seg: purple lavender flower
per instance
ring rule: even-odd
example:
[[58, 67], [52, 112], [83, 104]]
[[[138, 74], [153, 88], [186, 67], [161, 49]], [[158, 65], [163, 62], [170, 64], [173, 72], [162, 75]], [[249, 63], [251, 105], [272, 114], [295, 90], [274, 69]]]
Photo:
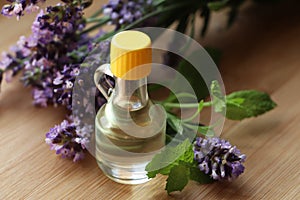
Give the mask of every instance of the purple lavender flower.
[[26, 42], [24, 36], [21, 36], [19, 40], [15, 46], [11, 47], [11, 49], [12, 53], [2, 53], [2, 58], [0, 61], [0, 70], [2, 74], [2, 76], [5, 75], [6, 82], [10, 82], [13, 76], [14, 76], [21, 70], [22, 70], [27, 59], [27, 56], [31, 54], [31, 50], [23, 46]]
[[33, 92], [34, 104], [45, 107], [49, 104], [59, 105], [63, 105], [71, 110], [72, 92], [73, 84], [79, 73], [79, 68], [80, 62], [83, 58], [83, 55], [68, 56], [68, 54], [80, 48], [89, 44], [89, 38], [83, 35], [81, 36], [77, 33], [85, 27], [82, 10], [80, 7], [63, 5], [59, 4], [57, 6], [49, 7], [47, 8], [47, 12], [41, 11], [38, 15], [32, 26], [32, 35], [23, 44], [23, 46], [33, 50], [28, 61], [25, 66], [24, 75], [22, 78], [25, 84], [33, 87]]
[[[75, 119], [69, 119], [54, 127], [47, 134], [46, 141], [56, 153], [68, 158], [72, 158], [76, 161], [83, 158], [84, 152], [90, 143], [89, 136], [91, 129], [86, 123], [93, 124], [89, 121], [79, 126], [76, 122], [85, 119], [91, 119], [96, 110], [100, 108], [105, 102], [104, 98], [97, 90], [96, 97], [95, 94], [96, 88], [84, 88], [81, 93], [74, 97], [72, 93], [74, 84], [81, 84], [87, 87], [94, 84], [90, 76], [94, 73], [96, 67], [107, 62], [109, 47], [109, 42], [99, 43], [98, 50], [93, 59], [88, 61], [88, 66], [81, 70], [80, 67], [85, 58], [94, 48], [93, 40], [104, 35], [103, 31], [93, 38], [81, 33], [85, 26], [85, 21], [83, 17], [82, 6], [78, 4], [69, 4], [65, 1], [66, 4], [59, 4], [55, 6], [48, 7], [46, 11], [41, 11], [37, 16], [32, 26], [32, 34], [29, 38], [21, 37], [17, 45], [11, 49], [12, 54], [4, 54], [0, 66], [0, 79], [2, 79], [4, 72], [7, 79], [22, 69], [24, 72], [22, 78], [25, 85], [32, 87], [33, 103], [40, 106], [45, 107], [50, 104], [55, 106], [60, 105], [65, 105], [70, 111], [72, 108], [72, 103], [75, 98], [75, 102], [82, 105], [83, 110], [77, 110], [73, 109], [74, 116], [79, 116]], [[87, 79], [75, 81], [80, 73], [88, 77]], [[93, 105], [90, 101], [91, 97], [96, 100]], [[86, 80], [91, 81], [93, 83], [87, 83]]]
[[111, 20], [110, 23], [116, 25], [116, 29], [119, 29], [122, 25], [127, 25], [142, 17], [144, 13], [145, 13], [150, 9], [151, 9], [152, 4], [152, 0], [145, 0], [147, 1], [141, 0], [110, 0], [109, 3], [103, 6], [103, 11], [104, 15], [109, 16]]
[[231, 145], [228, 141], [218, 138], [209, 138], [205, 139], [198, 137], [194, 143], [194, 148], [193, 146], [194, 154], [194, 158], [198, 163], [199, 169], [205, 173], [210, 175], [214, 180], [228, 180], [230, 181], [236, 178], [242, 173], [244, 172], [244, 166], [241, 164], [246, 160], [246, 156], [239, 151], [236, 147]]
[[6, 53], [3, 52], [2, 55], [2, 59], [0, 61], [0, 70], [4, 71], [5, 70], [8, 68], [13, 61], [10, 55]]
[[38, 2], [43, 2], [46, 0], [6, 0], [11, 3], [9, 4], [7, 4], [2, 7], [1, 14], [8, 17], [15, 16], [16, 16], [18, 20], [23, 14], [24, 16], [24, 11], [28, 12], [29, 13], [37, 11], [39, 8], [36, 4], [40, 3]]
[[64, 120], [61, 124], [54, 127], [50, 129], [50, 130], [46, 135], [46, 140], [45, 138], [46, 143], [50, 145], [50, 149], [56, 151], [56, 154], [60, 154], [64, 158], [72, 158], [74, 162], [78, 161], [84, 158], [84, 151], [87, 149], [92, 131], [93, 131], [93, 127], [89, 125], [80, 123], [80, 120], [71, 116], [67, 119], [69, 120]]

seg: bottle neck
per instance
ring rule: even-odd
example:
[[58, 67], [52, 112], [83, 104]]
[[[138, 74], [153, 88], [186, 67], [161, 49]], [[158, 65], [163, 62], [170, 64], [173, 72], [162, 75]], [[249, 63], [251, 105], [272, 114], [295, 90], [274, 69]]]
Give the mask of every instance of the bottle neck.
[[127, 109], [131, 111], [143, 109], [141, 108], [145, 107], [148, 103], [148, 98], [149, 100], [147, 89], [147, 77], [144, 78], [136, 80], [125, 80], [120, 78], [116, 78], [116, 81], [114, 95], [112, 101], [113, 104], [118, 106], [124, 109]]

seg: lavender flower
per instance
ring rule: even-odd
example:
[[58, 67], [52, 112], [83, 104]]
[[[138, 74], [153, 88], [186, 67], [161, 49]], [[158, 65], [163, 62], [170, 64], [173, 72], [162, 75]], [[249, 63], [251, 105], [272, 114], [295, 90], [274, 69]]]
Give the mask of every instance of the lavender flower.
[[[55, 79], [52, 81], [56, 88], [54, 90], [55, 94], [53, 95], [55, 96], [61, 92], [61, 100], [66, 102], [67, 108], [72, 108], [72, 112], [75, 117], [77, 122], [74, 124], [84, 123], [86, 128], [88, 123], [90, 124], [89, 128], [93, 127], [96, 112], [106, 101], [102, 94], [96, 89], [92, 76], [93, 78], [94, 71], [102, 64], [108, 62], [109, 42], [103, 42], [98, 45], [98, 47], [94, 47], [90, 54], [84, 61], [81, 65], [81, 69], [73, 66], [66, 65], [62, 71], [58, 72]], [[90, 151], [93, 147], [93, 146], [87, 136], [88, 131], [84, 128], [75, 130], [77, 134], [69, 135], [69, 140], [62, 140], [59, 146], [68, 145], [68, 141], [71, 140], [81, 145], [77, 145], [76, 149], [82, 152], [81, 155], [82, 155], [86, 148], [86, 146], [90, 145]], [[108, 88], [108, 85], [114, 85], [113, 80], [106, 78], [108, 79], [100, 80], [103, 85], [103, 87]], [[44, 95], [48, 93], [42, 93], [46, 90], [42, 90], [41, 94], [39, 98], [41, 101], [45, 100]], [[67, 89], [69, 92], [69, 96], [64, 98], [64, 94], [67, 94]], [[71, 93], [74, 86], [76, 88], [75, 93]], [[76, 103], [74, 107], [72, 107], [72, 103]], [[101, 38], [102, 34], [96, 36]], [[56, 130], [57, 126], [52, 129]], [[54, 145], [53, 149], [55, 149], [56, 145]], [[59, 128], [62, 125], [58, 125]], [[53, 143], [49, 142], [51, 144]]]
[[108, 4], [104, 5], [103, 8], [104, 15], [109, 16], [111, 20], [110, 23], [116, 25], [116, 29], [119, 29], [122, 25], [127, 25], [142, 17], [144, 13], [148, 11], [151, 8], [152, 4], [152, 0], [145, 0], [147, 1], [141, 0], [110, 0]]
[[24, 65], [27, 61], [27, 56], [31, 54], [31, 50], [23, 46], [25, 42], [25, 37], [21, 36], [19, 40], [15, 46], [11, 47], [11, 49], [12, 53], [7, 53], [3, 52], [2, 54], [2, 58], [0, 62], [0, 70], [2, 74], [2, 76], [5, 75], [6, 82], [10, 82], [13, 76], [15, 76], [18, 72], [24, 68]]
[[211, 138], [205, 139], [198, 137], [194, 143], [194, 148], [193, 146], [194, 154], [194, 158], [198, 163], [199, 169], [205, 173], [210, 175], [213, 179], [218, 180], [232, 180], [238, 177], [242, 173], [244, 172], [244, 166], [241, 164], [246, 160], [246, 156], [239, 151], [236, 147], [231, 145], [228, 141], [218, 138]]
[[[1, 86], [1, 82], [2, 82], [5, 70], [8, 68], [13, 61], [8, 54], [4, 53], [2, 53], [2, 60], [0, 62], [0, 84]], [[9, 79], [7, 75], [6, 77], [6, 79], [9, 83], [10, 79], [9, 81], [10, 77]]]
[[63, 105], [70, 109], [71, 109], [72, 93], [71, 95], [72, 88], [75, 78], [79, 73], [80, 60], [83, 59], [81, 55], [71, 57], [67, 55], [75, 50], [87, 45], [89, 42], [88, 38], [84, 35], [81, 36], [77, 34], [85, 27], [82, 10], [80, 7], [63, 5], [59, 4], [56, 6], [47, 8], [47, 12], [44, 14], [42, 10], [32, 25], [32, 34], [23, 46], [34, 50], [31, 54], [31, 58], [26, 64], [22, 80], [24, 81], [25, 85], [29, 85], [33, 86], [33, 96], [35, 105], [46, 106], [50, 103], [56, 105]]
[[38, 2], [43, 2], [46, 0], [6, 0], [11, 3], [9, 4], [7, 4], [2, 7], [1, 14], [8, 17], [15, 16], [16, 16], [18, 20], [23, 14], [24, 16], [24, 11], [28, 12], [29, 13], [37, 11], [39, 8], [36, 4], [40, 3]]
[[[74, 117], [64, 121], [50, 130], [46, 137], [46, 141], [56, 153], [68, 158], [72, 158], [76, 161], [82, 158], [85, 150], [90, 142], [89, 139], [92, 128], [86, 124], [92, 124], [89, 119], [94, 118], [95, 108], [98, 109], [105, 103], [104, 97], [97, 91], [95, 98], [96, 88], [83, 88], [80, 94], [78, 92], [74, 98], [72, 92], [75, 84], [85, 85], [88, 87], [95, 84], [90, 77], [94, 72], [96, 67], [107, 62], [109, 47], [109, 43], [105, 42], [99, 44], [98, 51], [95, 55], [95, 59], [87, 61], [88, 66], [81, 70], [80, 67], [85, 58], [93, 49], [93, 40], [104, 35], [103, 31], [93, 38], [81, 33], [85, 26], [85, 21], [83, 18], [82, 6], [78, 4], [72, 4], [66, 1], [66, 4], [59, 4], [55, 6], [49, 7], [44, 11], [42, 10], [37, 16], [32, 26], [32, 34], [29, 38], [21, 37], [15, 48], [12, 48], [12, 54], [3, 54], [3, 58], [0, 64], [0, 78], [1, 80], [4, 72], [8, 79], [10, 75], [14, 75], [23, 68], [24, 71], [22, 79], [26, 86], [32, 86], [33, 104], [45, 107], [50, 104], [66, 106], [68, 110], [72, 110], [72, 104], [73, 98], [82, 110], [73, 109]], [[88, 76], [83, 80], [76, 80], [80, 73], [84, 73], [80, 76]], [[87, 120], [79, 126], [75, 121], [81, 121]], [[95, 105], [90, 102], [91, 97], [96, 100]], [[86, 81], [92, 81], [91, 83]]]
[[81, 124], [80, 119], [70, 116], [68, 120], [64, 120], [61, 124], [54, 127], [50, 129], [50, 130], [46, 135], [46, 140], [45, 138], [46, 143], [50, 145], [50, 149], [56, 151], [56, 154], [60, 154], [64, 158], [72, 158], [74, 162], [78, 161], [84, 158], [84, 152], [88, 146], [91, 134], [93, 130], [92, 126], [85, 124]]

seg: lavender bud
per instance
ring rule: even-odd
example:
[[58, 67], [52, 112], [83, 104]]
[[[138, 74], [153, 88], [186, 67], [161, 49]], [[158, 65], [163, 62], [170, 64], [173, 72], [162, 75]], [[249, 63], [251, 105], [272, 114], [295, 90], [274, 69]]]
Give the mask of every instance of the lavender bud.
[[244, 166], [241, 164], [245, 161], [246, 157], [245, 155], [240, 153], [240, 152], [236, 147], [231, 145], [228, 141], [217, 138], [209, 138], [205, 139], [198, 137], [194, 143], [194, 148], [193, 146], [194, 154], [194, 159], [198, 162], [198, 166], [200, 170], [204, 172], [205, 174], [209, 174], [213, 179], [218, 180], [228, 180], [230, 181], [238, 177], [242, 173], [244, 172]]

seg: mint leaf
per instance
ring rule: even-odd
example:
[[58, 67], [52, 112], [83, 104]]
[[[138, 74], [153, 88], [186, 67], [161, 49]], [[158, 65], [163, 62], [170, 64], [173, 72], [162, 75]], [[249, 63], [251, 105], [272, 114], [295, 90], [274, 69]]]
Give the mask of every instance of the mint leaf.
[[156, 155], [155, 155], [151, 162], [146, 166], [147, 175], [149, 178], [153, 178], [159, 173], [164, 175], [168, 175], [173, 167], [179, 165], [179, 162], [182, 161], [186, 163], [193, 163], [194, 158], [194, 154], [192, 149], [192, 145], [190, 141], [187, 139], [175, 147], [168, 147], [160, 153]]
[[226, 107], [225, 97], [223, 95], [221, 91], [221, 88], [218, 82], [219, 81], [212, 81], [211, 85], [211, 89], [212, 103], [214, 107], [215, 112], [217, 112], [221, 113], [225, 111]]
[[[191, 139], [195, 138], [196, 134], [195, 129], [191, 129], [185, 126], [184, 127], [184, 122], [176, 116], [170, 113], [167, 113], [167, 134], [172, 137], [175, 137], [177, 134], [176, 140], [179, 144], [187, 138], [191, 138]], [[197, 126], [198, 128], [198, 125]]]
[[[195, 67], [191, 63], [184, 59], [179, 63], [178, 67], [178, 71], [180, 75], [184, 76], [187, 81], [189, 82], [193, 89], [198, 100], [203, 99], [209, 95], [209, 90], [202, 76]], [[200, 55], [206, 52], [205, 51], [201, 49], [202, 50], [192, 52], [188, 57], [188, 58], [192, 60], [196, 60], [199, 59], [199, 55]], [[182, 86], [182, 81], [179, 80], [181, 79], [175, 79], [174, 83], [172, 84], [175, 84], [174, 88], [181, 88]]]
[[251, 116], [247, 108], [246, 108], [240, 104], [229, 102], [231, 101], [227, 101], [226, 104], [227, 105], [226, 112], [226, 118], [233, 120], [240, 120], [251, 117]]
[[219, 64], [221, 59], [222, 53], [219, 49], [209, 47], [205, 47], [205, 49], [211, 57], [216, 64], [217, 65]]
[[229, 1], [230, 0], [220, 0], [222, 1], [211, 2], [210, 1], [207, 5], [210, 10], [217, 11], [225, 7]]
[[167, 122], [174, 131], [175, 129], [178, 133], [182, 133], [183, 129], [181, 121], [178, 117], [170, 113], [167, 113]]
[[226, 116], [227, 118], [233, 120], [240, 120], [251, 117], [255, 117], [264, 113], [271, 110], [276, 107], [276, 103], [272, 101], [272, 100], [268, 94], [266, 93], [254, 90], [246, 90], [242, 91], [234, 92], [226, 96], [226, 107], [227, 105]]
[[197, 110], [199, 114], [203, 109], [204, 107], [204, 100], [201, 100], [199, 103], [198, 109]]
[[197, 182], [201, 184], [206, 184], [214, 182], [214, 180], [208, 175], [201, 171], [200, 170], [197, 165], [195, 162], [193, 166], [190, 166], [190, 179]]
[[[178, 72], [186, 78], [192, 87], [198, 100], [200, 100], [205, 98], [210, 95], [209, 94], [209, 89], [204, 79], [197, 69], [191, 63], [184, 59], [183, 59], [179, 62], [178, 67]], [[213, 48], [209, 47], [205, 47], [206, 53], [203, 49], [192, 52], [188, 57], [190, 60], [194, 60], [194, 61], [199, 59], [199, 55], [202, 55], [208, 53], [216, 64], [218, 64], [220, 60], [222, 54], [220, 50]], [[173, 82], [175, 88], [179, 88], [182, 87], [182, 83], [179, 79], [175, 79], [174, 84]]]
[[198, 132], [206, 136], [207, 136], [211, 137], [215, 135], [215, 133], [213, 129], [213, 127], [209, 126], [199, 126], [198, 128]]
[[197, 182], [201, 184], [206, 184], [214, 182], [214, 180], [208, 175], [201, 171], [198, 167], [196, 162], [190, 163], [186, 163], [181, 161], [180, 160], [179, 165], [173, 167], [170, 172], [167, 180], [166, 189], [168, 193], [168, 194], [174, 191], [182, 191], [182, 190], [187, 184], [189, 180], [192, 180]]
[[190, 172], [189, 168], [187, 166], [183, 165], [177, 165], [179, 166], [174, 166], [171, 170], [169, 174], [169, 176], [167, 180], [166, 189], [168, 193], [169, 194], [174, 191], [182, 191], [182, 190], [187, 184], [189, 180]]

